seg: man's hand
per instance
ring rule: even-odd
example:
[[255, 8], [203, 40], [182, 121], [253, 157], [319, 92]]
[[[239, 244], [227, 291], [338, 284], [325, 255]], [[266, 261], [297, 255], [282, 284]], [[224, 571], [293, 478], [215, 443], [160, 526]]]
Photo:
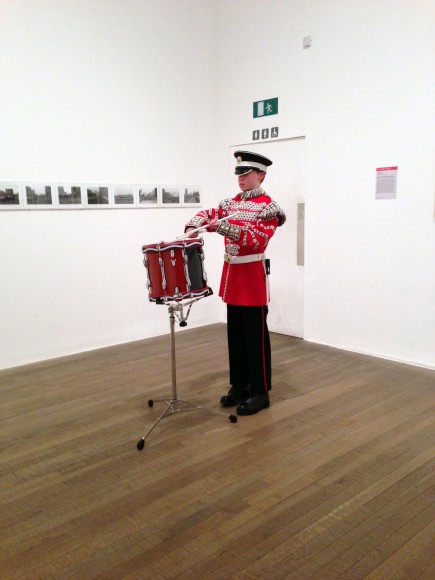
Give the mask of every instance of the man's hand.
[[212, 232], [216, 231], [219, 226], [219, 222], [218, 219], [212, 219], [214, 220], [210, 220], [207, 225], [207, 231]]
[[197, 237], [200, 233], [205, 231], [210, 232], [215, 232], [219, 226], [219, 220], [217, 219], [212, 219], [202, 225], [200, 229], [191, 227], [187, 228], [185, 233], [189, 235], [189, 232], [193, 232], [187, 237]]
[[197, 237], [197, 233], [196, 228], [190, 227], [188, 228], [187, 228], [185, 233], [188, 234], [188, 233], [193, 231], [195, 232], [191, 234], [187, 237], [193, 237], [191, 238]]

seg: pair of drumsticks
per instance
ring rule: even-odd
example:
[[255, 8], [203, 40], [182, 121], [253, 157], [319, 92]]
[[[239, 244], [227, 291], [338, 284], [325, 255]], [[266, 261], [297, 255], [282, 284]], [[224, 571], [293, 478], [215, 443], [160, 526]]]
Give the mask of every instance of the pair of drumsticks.
[[[194, 229], [176, 238], [177, 240], [182, 239], [184, 239], [192, 236], [193, 234], [198, 233], [202, 231], [206, 231], [207, 230], [207, 226], [201, 226], [199, 227]], [[236, 217], [237, 216], [239, 212], [234, 213], [224, 217], [217, 220], [217, 224], [225, 220], [231, 219]]]

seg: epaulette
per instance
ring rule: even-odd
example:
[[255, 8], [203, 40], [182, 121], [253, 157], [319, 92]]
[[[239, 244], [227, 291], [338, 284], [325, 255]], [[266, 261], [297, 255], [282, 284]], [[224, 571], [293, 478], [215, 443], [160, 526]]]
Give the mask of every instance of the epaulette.
[[228, 199], [221, 200], [219, 203], [219, 208], [225, 211], [228, 211], [230, 205], [233, 200], [231, 199], [233, 198], [226, 198]]
[[259, 215], [259, 219], [266, 220], [277, 218], [278, 220], [278, 227], [284, 224], [286, 220], [286, 216], [285, 213], [275, 201], [273, 201], [265, 207]]

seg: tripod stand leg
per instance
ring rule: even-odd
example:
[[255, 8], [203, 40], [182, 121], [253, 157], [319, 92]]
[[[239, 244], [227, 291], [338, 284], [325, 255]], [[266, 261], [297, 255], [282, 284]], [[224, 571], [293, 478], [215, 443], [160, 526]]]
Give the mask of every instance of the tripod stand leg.
[[160, 421], [163, 418], [168, 414], [170, 414], [169, 410], [171, 409], [171, 405], [169, 405], [165, 400], [165, 402], [167, 406], [155, 422], [143, 437], [138, 441], [137, 445], [137, 449], [139, 450], [143, 449], [145, 442], [145, 441], [148, 436], [154, 429]]

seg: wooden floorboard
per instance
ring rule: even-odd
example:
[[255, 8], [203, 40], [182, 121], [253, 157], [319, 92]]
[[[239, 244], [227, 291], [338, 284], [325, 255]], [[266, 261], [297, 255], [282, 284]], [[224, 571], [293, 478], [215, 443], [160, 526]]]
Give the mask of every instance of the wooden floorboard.
[[163, 336], [0, 372], [0, 579], [170, 578], [335, 580], [433, 578], [434, 499], [433, 492], [435, 375], [434, 371], [313, 344], [284, 335], [272, 334], [273, 362], [272, 407], [252, 417], [240, 417], [236, 424], [228, 420], [233, 410], [221, 410], [217, 401], [228, 390], [225, 324], [176, 331], [177, 382], [179, 399], [200, 403], [201, 408], [165, 417], [148, 436], [143, 451], [135, 447], [165, 408], [164, 402], [148, 407], [148, 399], [171, 398], [170, 336]]

